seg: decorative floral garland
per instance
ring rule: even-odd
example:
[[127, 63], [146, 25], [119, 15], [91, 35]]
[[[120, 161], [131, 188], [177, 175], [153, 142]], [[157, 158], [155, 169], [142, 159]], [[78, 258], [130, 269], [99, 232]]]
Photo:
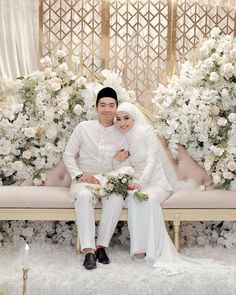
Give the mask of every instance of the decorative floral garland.
[[173, 76], [168, 86], [160, 85], [153, 100], [155, 114], [157, 119], [156, 126], [158, 134], [168, 140], [170, 149], [175, 158], [179, 157], [177, 149], [179, 143], [186, 147], [188, 153], [212, 176], [215, 187], [225, 189], [236, 190], [236, 77], [236, 40], [231, 36], [221, 34], [219, 28], [214, 28], [211, 32], [211, 37], [202, 43], [197, 53], [191, 58], [183, 64], [179, 76]]
[[[55, 222], [43, 221], [0, 221], [0, 247], [18, 247], [26, 242], [30, 243], [34, 242], [51, 243], [55, 243], [63, 245], [76, 245], [76, 224], [72, 222], [59, 221]], [[190, 247], [197, 245], [201, 246], [210, 245], [221, 245], [229, 249], [235, 247], [236, 247], [236, 222], [230, 221], [226, 221], [222, 222], [183, 222], [181, 226], [180, 239], [181, 248], [185, 246]], [[127, 225], [124, 225], [123, 222], [119, 222], [112, 239], [111, 244], [118, 243], [129, 246], [129, 233]]]
[[[0, 142], [0, 184], [7, 185], [17, 181], [24, 179], [32, 178], [35, 185], [39, 185], [46, 181], [46, 176], [43, 171], [51, 168], [58, 164], [62, 157], [68, 138], [75, 126], [81, 121], [95, 118], [96, 114], [94, 105], [98, 91], [105, 86], [113, 87], [117, 92], [118, 97], [122, 100], [131, 101], [135, 100], [134, 92], [126, 90], [122, 85], [122, 80], [117, 73], [107, 70], [100, 71], [100, 79], [94, 82], [88, 82], [86, 78], [82, 76], [74, 74], [65, 63], [66, 55], [64, 51], [60, 50], [57, 53], [57, 60], [54, 65], [51, 59], [47, 56], [40, 60], [44, 70], [35, 72], [29, 76], [25, 77], [20, 77], [16, 81], [2, 80], [2, 90], [0, 94], [0, 133], [1, 137]], [[72, 60], [77, 63], [76, 57]]]

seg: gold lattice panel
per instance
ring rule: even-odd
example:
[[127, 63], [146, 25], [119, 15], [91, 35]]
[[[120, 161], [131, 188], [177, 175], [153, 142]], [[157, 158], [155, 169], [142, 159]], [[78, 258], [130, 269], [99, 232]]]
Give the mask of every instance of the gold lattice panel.
[[216, 26], [220, 27], [222, 32], [236, 36], [236, 17], [235, 0], [190, 0], [186, 1], [180, 0], [40, 0], [40, 49], [42, 55], [54, 55], [59, 48], [66, 48], [71, 55], [79, 56], [81, 65], [78, 69], [90, 79], [93, 79], [98, 71], [105, 67], [118, 71], [122, 76], [127, 87], [136, 91], [138, 99], [147, 106], [152, 90], [157, 88], [158, 82], [167, 80], [172, 73], [176, 63], [185, 58], [198, 44], [201, 39], [208, 36], [211, 29]]
[[54, 55], [59, 48], [67, 49], [68, 53], [71, 55], [79, 56], [81, 62], [83, 73], [93, 79], [94, 75], [101, 63], [101, 56], [100, 52], [101, 38], [102, 16], [102, 6], [101, 1], [97, 0], [87, 1], [82, 0], [78, 1], [72, 0], [41, 0], [41, 14], [42, 30], [41, 34], [42, 44], [42, 54], [45, 55], [49, 54]]
[[164, 75], [166, 75], [168, 50], [168, 22], [169, 20], [168, 1], [164, 1], [155, 0], [151, 1], [147, 0], [139, 1], [116, 1], [114, 0], [110, 2], [110, 40], [109, 63], [110, 68], [114, 68], [118, 71], [122, 72], [124, 81], [128, 88], [136, 90], [137, 96], [145, 99], [148, 94], [150, 97], [150, 90], [156, 89], [158, 80]]
[[176, 2], [173, 8], [173, 12], [176, 17], [176, 22], [172, 24], [176, 27], [176, 36], [173, 36], [173, 41], [175, 45], [172, 52], [175, 52], [175, 57], [177, 61], [184, 59], [198, 44], [202, 39], [208, 37], [211, 29], [215, 27], [219, 27], [223, 33], [235, 35], [235, 21], [236, 17], [235, 10], [234, 6], [235, 6], [234, 0], [230, 1], [206, 1], [202, 0], [198, 1], [180, 1]]

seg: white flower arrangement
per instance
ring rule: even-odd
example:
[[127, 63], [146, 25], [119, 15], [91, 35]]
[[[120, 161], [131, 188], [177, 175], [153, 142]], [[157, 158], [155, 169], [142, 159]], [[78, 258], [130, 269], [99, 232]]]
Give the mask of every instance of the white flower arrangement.
[[169, 142], [169, 147], [174, 157], [178, 159], [178, 144], [185, 146], [189, 155], [193, 157], [212, 177], [214, 183], [214, 187], [225, 189], [236, 190], [236, 82], [236, 40], [231, 36], [220, 34], [219, 28], [214, 28], [211, 32], [211, 37], [202, 43], [198, 51], [187, 61], [183, 63], [179, 74], [172, 77], [169, 85], [165, 86], [160, 84], [153, 99], [154, 112], [156, 117], [156, 122], [155, 126], [158, 134]]
[[[98, 91], [103, 87], [108, 85], [116, 90], [120, 100], [127, 100], [131, 101], [135, 99], [134, 92], [128, 91], [123, 87], [121, 79], [118, 74], [109, 70], [105, 70], [101, 71], [100, 78], [92, 83], [87, 81], [85, 77], [73, 73], [65, 62], [67, 54], [63, 50], [59, 50], [57, 54], [57, 60], [54, 64], [48, 55], [40, 60], [44, 70], [35, 72], [28, 76], [19, 78], [15, 81], [11, 81], [7, 79], [2, 79], [0, 86], [0, 167], [0, 185], [5, 185], [25, 179], [32, 178], [35, 185], [42, 185], [46, 180], [46, 176], [43, 171], [51, 168], [58, 164], [62, 157], [68, 138], [75, 126], [81, 121], [95, 118], [96, 114], [94, 105]], [[73, 59], [76, 63], [78, 62], [74, 57]]]
[[[31, 243], [35, 242], [59, 244], [64, 245], [76, 245], [76, 235], [77, 231], [75, 222], [56, 221], [58, 222], [50, 221], [0, 221], [0, 247], [16, 247], [21, 245], [25, 245], [25, 242]], [[236, 221], [226, 221], [222, 222], [216, 221], [218, 222], [183, 222], [181, 226], [180, 241], [181, 247], [191, 247], [197, 245], [201, 246], [210, 245], [215, 245], [217, 244], [229, 249], [236, 247]], [[127, 225], [122, 222], [119, 222], [112, 239], [111, 244], [118, 243], [129, 246], [129, 233]]]

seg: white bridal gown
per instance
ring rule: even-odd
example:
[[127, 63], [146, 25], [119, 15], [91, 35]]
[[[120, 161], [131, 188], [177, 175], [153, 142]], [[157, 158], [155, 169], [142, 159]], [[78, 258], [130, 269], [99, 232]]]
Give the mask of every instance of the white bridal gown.
[[[160, 151], [160, 144], [151, 126], [143, 126], [135, 124], [133, 128], [125, 134], [129, 145], [130, 157], [126, 160], [120, 163], [114, 161], [115, 168], [119, 166], [126, 166], [131, 164], [134, 168], [136, 177], [142, 188], [141, 192], [148, 194], [149, 199], [140, 203], [130, 195], [126, 200], [128, 208], [128, 225], [130, 233], [130, 249], [131, 255], [138, 253], [146, 253], [145, 259], [155, 267], [157, 271], [169, 275], [178, 274], [193, 269], [206, 268], [206, 263], [211, 261], [208, 259], [192, 259], [179, 254], [176, 249], [166, 229], [160, 204], [164, 200], [170, 196], [173, 190], [173, 186], [167, 178], [160, 155], [163, 157], [163, 151]], [[215, 264], [209, 264], [208, 267], [212, 266], [215, 267]]]
[[154, 263], [161, 259], [168, 258], [168, 260], [172, 260], [179, 256], [167, 232], [162, 214], [162, 210], [160, 205], [162, 201], [169, 197], [173, 189], [172, 185], [168, 181], [163, 168], [158, 147], [157, 138], [151, 126], [143, 126], [134, 124], [133, 128], [125, 134], [128, 142], [130, 155], [129, 160], [134, 168], [136, 178], [141, 186], [141, 192], [148, 194], [149, 198], [148, 200], [141, 203], [137, 202], [132, 196], [127, 197], [128, 215], [128, 222], [130, 234], [131, 246], [131, 254], [146, 252], [146, 260]]

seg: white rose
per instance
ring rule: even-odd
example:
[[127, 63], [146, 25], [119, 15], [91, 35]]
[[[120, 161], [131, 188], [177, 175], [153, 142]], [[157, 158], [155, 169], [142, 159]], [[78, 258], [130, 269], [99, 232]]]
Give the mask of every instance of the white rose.
[[72, 71], [68, 71], [67, 74], [68, 78], [71, 80], [75, 81], [77, 77]]
[[56, 57], [58, 58], [62, 58], [66, 57], [67, 54], [66, 53], [64, 50], [58, 50], [56, 53]]
[[24, 166], [22, 162], [20, 161], [16, 161], [12, 163], [12, 166], [14, 170], [18, 171], [22, 171], [24, 168]]
[[233, 123], [236, 123], [236, 113], [231, 113], [228, 117], [229, 121]]
[[224, 172], [223, 175], [224, 178], [227, 179], [231, 179], [235, 176], [230, 172]]
[[59, 71], [63, 72], [67, 72], [69, 68], [67, 64], [65, 63], [63, 63], [58, 66]]
[[31, 137], [35, 137], [36, 132], [35, 128], [29, 127], [30, 128], [25, 128], [24, 131], [24, 135], [25, 133], [26, 137], [31, 138]]
[[60, 90], [61, 86], [61, 84], [57, 82], [52, 82], [51, 81], [50, 86], [53, 91], [57, 91]]
[[200, 185], [198, 188], [199, 191], [205, 191], [206, 189], [207, 188], [203, 185]]
[[219, 148], [215, 146], [211, 146], [210, 149], [216, 156], [220, 156], [224, 153], [224, 149], [223, 148]]
[[210, 112], [212, 115], [216, 115], [217, 116], [220, 112], [220, 108], [217, 106], [215, 105], [211, 107]]
[[22, 155], [24, 157], [22, 158], [29, 159], [30, 159], [32, 155], [32, 153], [28, 150], [26, 151], [24, 151]]
[[109, 190], [111, 192], [113, 190], [114, 186], [112, 183], [109, 183], [107, 186], [107, 190]]
[[225, 63], [227, 64], [223, 64], [221, 67], [220, 71], [223, 76], [228, 80], [229, 79], [233, 76], [234, 72], [234, 68], [232, 64], [230, 63]]
[[45, 148], [48, 152], [49, 151], [53, 150], [53, 144], [49, 142], [47, 144], [46, 142]]
[[126, 179], [128, 178], [123, 177], [125, 178], [122, 178], [121, 182], [124, 184], [125, 182], [126, 184], [128, 180]]
[[34, 185], [37, 186], [41, 185], [42, 184], [42, 180], [38, 178], [34, 178], [33, 181]]
[[46, 131], [46, 136], [50, 139], [54, 138], [57, 134], [57, 132], [56, 128], [52, 127], [53, 128], [48, 128]]
[[74, 108], [73, 110], [76, 115], [81, 115], [82, 111], [83, 113], [83, 107], [82, 109], [81, 105], [77, 104]]
[[215, 82], [219, 80], [219, 76], [216, 72], [212, 72], [210, 75], [209, 79], [211, 80], [209, 81]]
[[225, 88], [223, 88], [221, 92], [221, 96], [226, 99], [229, 98], [229, 93], [227, 89]]
[[219, 54], [215, 53], [214, 52], [211, 56], [211, 58], [214, 62], [215, 61], [219, 58]]
[[75, 84], [77, 87], [81, 87], [82, 86], [86, 83], [87, 79], [84, 77], [83, 76], [79, 77], [76, 81], [75, 79]]
[[52, 77], [52, 73], [53, 73], [51, 68], [46, 68], [44, 71], [45, 75], [47, 78], [51, 78]]
[[0, 153], [1, 155], [5, 155], [5, 156], [10, 154], [11, 150], [11, 144], [9, 143], [7, 143], [2, 146], [0, 146]]
[[210, 35], [212, 38], [215, 38], [219, 36], [221, 32], [220, 28], [216, 27], [215, 27], [211, 30]]
[[228, 122], [227, 119], [226, 119], [222, 117], [221, 117], [217, 120], [217, 124], [220, 126], [225, 126], [227, 123]]
[[209, 161], [205, 161], [204, 164], [204, 168], [207, 170], [205, 171], [209, 171], [212, 165], [213, 164]]
[[6, 109], [7, 110], [3, 110], [3, 113], [4, 117], [10, 120], [14, 120], [15, 116], [14, 112], [12, 110]]
[[227, 168], [232, 171], [235, 171], [236, 169], [236, 163], [232, 161], [227, 164]]
[[213, 180], [214, 184], [217, 184], [221, 182], [221, 177], [216, 173], [212, 173]]
[[223, 56], [219, 56], [219, 58], [217, 60], [217, 64], [221, 66], [221, 65], [225, 65], [228, 61], [228, 57], [224, 54]]
[[48, 56], [46, 56], [40, 60], [40, 62], [43, 66], [48, 67], [52, 65], [52, 61], [50, 57]]

